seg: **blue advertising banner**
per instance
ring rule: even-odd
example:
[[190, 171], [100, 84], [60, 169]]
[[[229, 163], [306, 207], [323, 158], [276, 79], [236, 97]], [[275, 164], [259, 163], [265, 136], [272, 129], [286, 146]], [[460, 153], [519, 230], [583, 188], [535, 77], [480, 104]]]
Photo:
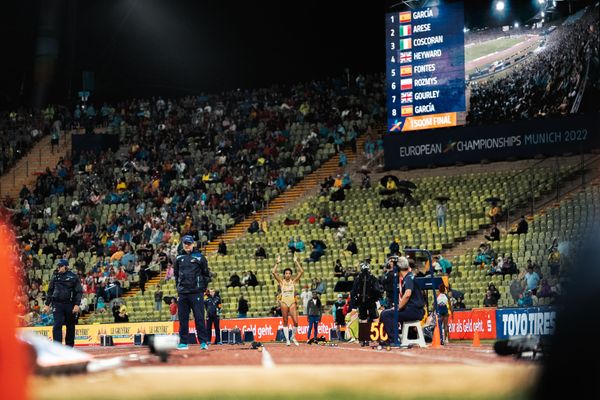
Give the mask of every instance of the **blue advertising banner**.
[[556, 313], [556, 309], [548, 307], [530, 307], [532, 308], [500, 309], [496, 309], [496, 339], [506, 339], [514, 336], [533, 335], [549, 335], [553, 333], [555, 328]]
[[405, 167], [418, 167], [454, 165], [458, 162], [467, 163], [477, 163], [484, 159], [495, 161], [523, 158], [531, 158], [538, 154], [550, 155], [561, 155], [569, 152], [574, 153], [587, 152], [600, 146], [600, 113], [589, 113], [554, 118], [526, 120], [494, 125], [457, 127], [441, 129], [434, 129], [407, 134], [389, 134], [384, 136], [384, 148], [385, 168], [389, 170]]

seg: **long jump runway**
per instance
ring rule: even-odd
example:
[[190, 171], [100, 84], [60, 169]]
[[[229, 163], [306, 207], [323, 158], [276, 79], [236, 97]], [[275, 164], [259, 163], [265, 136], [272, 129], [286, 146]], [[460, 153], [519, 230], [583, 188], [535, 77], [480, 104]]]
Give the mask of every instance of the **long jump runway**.
[[304, 345], [288, 347], [282, 344], [266, 343], [263, 352], [240, 345], [211, 346], [207, 351], [200, 350], [199, 346], [192, 346], [186, 351], [173, 351], [168, 363], [162, 363], [143, 346], [96, 347], [83, 349], [98, 358], [121, 357], [122, 367], [114, 370], [71, 376], [33, 377], [30, 386], [33, 396], [40, 399], [77, 398], [174, 398], [306, 398], [307, 394], [314, 398], [329, 398], [349, 395], [389, 398], [402, 394], [402, 398], [465, 398], [509, 398], [522, 397], [535, 382], [540, 368], [540, 363], [497, 356], [490, 346], [475, 347], [452, 343], [441, 348], [378, 350], [351, 344], [332, 346]]

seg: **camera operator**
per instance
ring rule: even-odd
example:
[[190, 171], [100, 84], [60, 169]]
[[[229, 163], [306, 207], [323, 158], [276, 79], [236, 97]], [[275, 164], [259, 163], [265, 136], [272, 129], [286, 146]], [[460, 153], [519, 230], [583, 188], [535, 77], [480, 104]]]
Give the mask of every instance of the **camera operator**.
[[[378, 317], [376, 302], [381, 298], [381, 287], [378, 279], [370, 272], [370, 258], [367, 258], [361, 265], [361, 270], [355, 280], [351, 293], [351, 300], [350, 309], [358, 308], [359, 316], [359, 322], [371, 322]], [[362, 344], [364, 347], [365, 343]]]
[[385, 309], [392, 308], [394, 303], [393, 297], [394, 279], [394, 267], [397, 263], [398, 257], [396, 256], [392, 256], [388, 259], [388, 263], [384, 265], [384, 270], [382, 275], [380, 278], [380, 282], [382, 287], [385, 292], [386, 304]]

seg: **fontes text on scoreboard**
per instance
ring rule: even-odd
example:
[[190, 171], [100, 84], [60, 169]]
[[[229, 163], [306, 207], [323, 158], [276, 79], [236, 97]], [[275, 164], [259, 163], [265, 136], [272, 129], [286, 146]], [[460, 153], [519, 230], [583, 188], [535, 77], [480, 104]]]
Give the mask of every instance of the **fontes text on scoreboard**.
[[460, 120], [459, 113], [465, 112], [464, 26], [463, 2], [454, 2], [448, 4], [386, 14], [386, 40], [387, 110], [388, 132], [402, 132], [443, 127], [457, 126]]

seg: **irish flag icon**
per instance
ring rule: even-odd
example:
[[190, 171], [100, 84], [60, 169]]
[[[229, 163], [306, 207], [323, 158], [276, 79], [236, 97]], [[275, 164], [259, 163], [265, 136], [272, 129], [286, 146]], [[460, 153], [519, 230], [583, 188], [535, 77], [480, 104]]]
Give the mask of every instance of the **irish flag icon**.
[[400, 39], [399, 43], [400, 49], [401, 50], [407, 50], [412, 48], [412, 42], [411, 38], [406, 38], [404, 39]]

